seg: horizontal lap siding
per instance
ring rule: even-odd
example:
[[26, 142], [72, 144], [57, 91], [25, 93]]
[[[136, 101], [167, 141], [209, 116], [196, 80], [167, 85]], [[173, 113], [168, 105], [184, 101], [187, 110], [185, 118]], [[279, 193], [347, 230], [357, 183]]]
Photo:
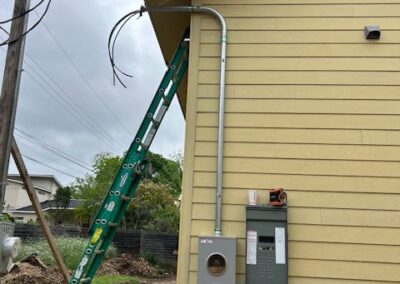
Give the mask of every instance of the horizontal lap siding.
[[[284, 187], [289, 193], [289, 214], [289, 275], [291, 284], [334, 284], [398, 283], [400, 279], [400, 33], [400, 1], [390, 0], [326, 0], [248, 0], [205, 0], [192, 2], [212, 6], [225, 15], [228, 27], [227, 78], [226, 94], [222, 224], [223, 235], [238, 237], [237, 283], [245, 283], [245, 209], [248, 189], [258, 190], [258, 203], [266, 203], [268, 188]], [[196, 283], [198, 236], [214, 234], [216, 150], [219, 70], [219, 25], [212, 17], [203, 16], [198, 31], [199, 50], [195, 55], [198, 65], [197, 81], [196, 118], [195, 145], [192, 153], [184, 153], [194, 157], [192, 202], [191, 217], [189, 262], [186, 267], [190, 283]], [[362, 28], [369, 24], [379, 24], [382, 30], [382, 39], [376, 42], [365, 41]]]

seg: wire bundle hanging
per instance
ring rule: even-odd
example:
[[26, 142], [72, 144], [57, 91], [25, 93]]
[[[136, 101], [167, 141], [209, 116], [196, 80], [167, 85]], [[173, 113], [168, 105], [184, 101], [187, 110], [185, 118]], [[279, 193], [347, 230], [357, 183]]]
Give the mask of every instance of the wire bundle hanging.
[[[32, 26], [19, 36], [17, 38], [13, 39], [9, 38], [6, 40], [0, 43], [0, 47], [1, 46], [12, 44], [16, 42], [25, 36], [38, 26], [39, 24], [43, 19], [47, 13], [49, 9], [52, 0], [48, 0], [44, 11], [40, 17]], [[1, 30], [9, 35], [9, 32], [3, 27], [1, 25], [5, 24], [24, 16], [28, 14], [36, 9], [43, 4], [46, 0], [42, 0], [39, 2], [34, 6], [23, 13], [21, 13], [21, 14], [6, 20], [0, 21], [0, 30]]]
[[129, 77], [133, 77], [133, 76], [120, 69], [115, 63], [115, 47], [116, 41], [120, 33], [123, 28], [134, 16], [139, 15], [139, 17], [138, 18], [142, 16], [142, 11], [140, 10], [135, 10], [125, 15], [121, 18], [117, 22], [113, 27], [110, 33], [108, 41], [108, 49], [110, 62], [112, 67], [113, 75], [113, 81], [115, 85], [115, 80], [117, 79], [120, 84], [124, 87], [126, 88], [126, 86], [120, 77], [121, 75]]

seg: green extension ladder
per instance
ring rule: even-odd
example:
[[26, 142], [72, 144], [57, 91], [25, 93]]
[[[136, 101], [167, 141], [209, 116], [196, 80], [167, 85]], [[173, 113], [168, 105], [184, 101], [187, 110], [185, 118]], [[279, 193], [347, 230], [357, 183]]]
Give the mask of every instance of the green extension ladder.
[[118, 171], [110, 188], [99, 210], [89, 231], [90, 237], [79, 264], [77, 268], [74, 272], [70, 280], [69, 284], [87, 283], [91, 283], [95, 274], [101, 263], [117, 229], [120, 225], [127, 209], [129, 203], [133, 197], [146, 170], [146, 166], [145, 157], [161, 122], [170, 104], [187, 69], [188, 63], [189, 33], [190, 32], [186, 31], [160, 84], [137, 133], [134, 140], [125, 156], [122, 164]]

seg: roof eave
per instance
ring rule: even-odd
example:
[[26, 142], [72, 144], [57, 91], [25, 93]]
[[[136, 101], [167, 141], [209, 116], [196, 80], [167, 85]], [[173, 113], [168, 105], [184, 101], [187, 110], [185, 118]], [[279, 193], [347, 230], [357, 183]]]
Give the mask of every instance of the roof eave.
[[[166, 62], [169, 62], [173, 55], [185, 31], [190, 25], [190, 14], [184, 13], [164, 13], [150, 12], [150, 18], [163, 55]], [[177, 93], [179, 102], [184, 116], [186, 112], [187, 82], [187, 73], [181, 83]], [[171, 0], [166, 3], [170, 6], [186, 6], [191, 4], [191, 0]], [[146, 0], [145, 2], [147, 6], [157, 6], [167, 1], [159, 0]], [[160, 5], [163, 6], [168, 6], [166, 5]]]

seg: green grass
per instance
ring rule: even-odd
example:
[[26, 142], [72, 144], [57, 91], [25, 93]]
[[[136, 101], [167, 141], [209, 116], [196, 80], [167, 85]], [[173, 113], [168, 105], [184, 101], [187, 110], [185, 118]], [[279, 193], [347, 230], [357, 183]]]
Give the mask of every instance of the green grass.
[[135, 284], [139, 283], [139, 282], [136, 277], [130, 276], [110, 275], [101, 275], [97, 276], [93, 279], [92, 284]]
[[[72, 270], [76, 269], [76, 268], [80, 261], [81, 256], [87, 243], [87, 240], [82, 238], [60, 237], [56, 239], [59, 249], [64, 261], [67, 268]], [[55, 266], [55, 262], [47, 242], [48, 241], [40, 239], [42, 240], [31, 240], [23, 242], [21, 250], [19, 254], [15, 260], [17, 261], [22, 259], [28, 256], [33, 253], [36, 253], [43, 262], [47, 265], [51, 266]], [[110, 246], [107, 252], [106, 257], [112, 257], [116, 255], [116, 249], [114, 246]]]

